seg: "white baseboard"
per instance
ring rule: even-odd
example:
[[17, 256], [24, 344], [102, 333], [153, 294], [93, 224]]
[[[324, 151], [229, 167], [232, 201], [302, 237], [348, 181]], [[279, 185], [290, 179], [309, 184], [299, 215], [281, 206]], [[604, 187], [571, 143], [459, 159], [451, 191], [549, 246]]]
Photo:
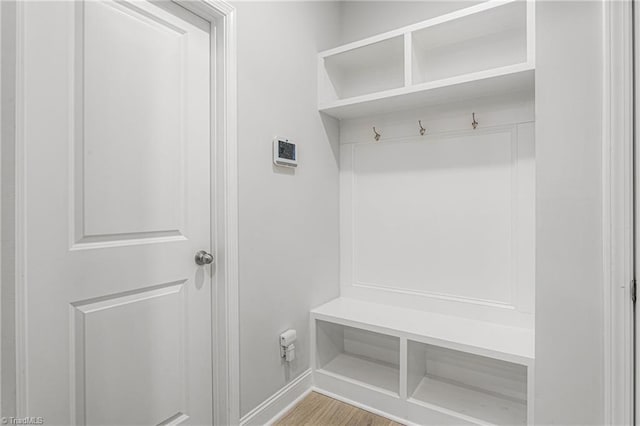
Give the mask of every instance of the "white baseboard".
[[294, 380], [282, 388], [258, 406], [241, 418], [240, 422], [240, 426], [256, 426], [271, 425], [311, 392], [313, 383], [310, 369], [304, 372]]
[[309, 394], [313, 391], [343, 402], [401, 424], [412, 426], [413, 424], [401, 418], [341, 396], [317, 387], [313, 383], [313, 379], [311, 370], [306, 370], [293, 381], [282, 388], [258, 406], [241, 418], [240, 422], [240, 426], [269, 426], [273, 424]]
[[336, 394], [314, 386], [309, 390], [315, 392], [316, 392], [345, 403], [354, 406], [358, 408], [386, 418], [395, 422], [401, 424], [409, 426], [419, 426], [415, 424], [410, 422], [406, 419], [401, 418], [371, 407], [349, 399]]

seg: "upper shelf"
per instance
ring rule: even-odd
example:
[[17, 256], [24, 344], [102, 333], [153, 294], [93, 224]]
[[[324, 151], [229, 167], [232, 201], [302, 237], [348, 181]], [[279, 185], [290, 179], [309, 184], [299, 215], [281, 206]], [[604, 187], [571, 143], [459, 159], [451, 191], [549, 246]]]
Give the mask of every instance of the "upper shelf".
[[533, 2], [521, 0], [491, 0], [477, 5], [319, 53], [318, 99], [319, 110], [337, 118], [349, 118], [423, 106], [428, 106], [516, 91], [532, 93], [534, 84], [534, 20]]

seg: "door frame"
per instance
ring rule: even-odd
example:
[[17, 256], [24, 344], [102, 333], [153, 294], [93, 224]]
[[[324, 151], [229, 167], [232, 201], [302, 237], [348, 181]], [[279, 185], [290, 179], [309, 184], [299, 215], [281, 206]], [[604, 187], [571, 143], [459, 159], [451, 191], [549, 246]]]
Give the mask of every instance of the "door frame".
[[[224, 0], [170, 0], [211, 23], [211, 178], [211, 239], [216, 261], [216, 273], [212, 282], [212, 326], [213, 418], [216, 425], [238, 424], [240, 416], [239, 407], [239, 363], [238, 272], [238, 175], [237, 152], [237, 33], [235, 8]], [[26, 413], [25, 362], [26, 349], [25, 332], [25, 229], [24, 178], [25, 164], [22, 122], [22, 62], [23, 52], [22, 35], [23, 23], [22, 2], [0, 2], [0, 17], [2, 21], [0, 73], [0, 128], [4, 129], [0, 134], [0, 235], [2, 243], [0, 247], [0, 310], [5, 320], [1, 322], [0, 373], [3, 382], [0, 391], [0, 407], [3, 416], [23, 417], [32, 414]]]
[[602, 207], [603, 279], [603, 346], [604, 376], [603, 403], [605, 424], [634, 424], [634, 305], [631, 298], [631, 289], [634, 276], [634, 233], [638, 231], [634, 225], [635, 200], [634, 192], [640, 189], [636, 186], [634, 168], [634, 146], [639, 142], [634, 140], [634, 90], [634, 64], [633, 37], [632, 1], [614, 2], [602, 1], [603, 13], [602, 147]]

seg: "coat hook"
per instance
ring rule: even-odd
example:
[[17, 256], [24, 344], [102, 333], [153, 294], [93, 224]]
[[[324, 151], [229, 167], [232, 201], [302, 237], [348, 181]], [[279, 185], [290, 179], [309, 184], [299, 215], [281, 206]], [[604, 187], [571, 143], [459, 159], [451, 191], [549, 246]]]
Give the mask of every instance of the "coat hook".
[[471, 123], [474, 130], [476, 129], [479, 123], [476, 121], [475, 117], [475, 113], [476, 112], [472, 113], [472, 119], [473, 119], [472, 123]]
[[426, 130], [422, 125], [421, 122], [421, 120], [417, 121], [419, 122], [419, 127], [420, 127], [419, 131], [421, 136], [423, 136], [425, 134]]
[[375, 126], [373, 126], [374, 138], [377, 141], [379, 141], [381, 136], [381, 134], [380, 134], [376, 131]]

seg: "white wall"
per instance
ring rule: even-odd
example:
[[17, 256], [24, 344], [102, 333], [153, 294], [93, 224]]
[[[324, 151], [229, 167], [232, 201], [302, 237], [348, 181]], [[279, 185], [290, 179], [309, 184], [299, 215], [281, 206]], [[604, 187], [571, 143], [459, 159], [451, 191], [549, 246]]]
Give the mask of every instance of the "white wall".
[[482, 0], [442, 0], [426, 1], [347, 1], [341, 2], [341, 44], [357, 40], [428, 19], [482, 2]]
[[537, 2], [536, 136], [537, 188], [536, 347], [535, 424], [603, 424], [603, 288], [601, 218], [601, 147], [602, 29], [602, 4], [598, 2], [545, 2]]
[[[316, 51], [471, 5], [467, 2], [432, 2], [252, 3], [238, 2], [239, 41], [240, 252], [241, 412], [246, 413], [308, 367], [307, 309], [338, 295], [338, 181], [337, 146], [329, 144], [315, 108]], [[536, 424], [601, 424], [603, 420], [603, 362], [601, 200], [601, 4], [597, 2], [537, 2], [536, 154], [537, 172], [536, 359]], [[276, 172], [269, 163], [270, 139], [275, 133], [286, 135], [301, 142], [301, 165], [294, 175]], [[297, 362], [289, 372], [281, 363], [277, 353], [277, 333], [291, 325], [297, 328], [301, 336]]]
[[[423, 136], [418, 135], [418, 119], [406, 120], [414, 111], [375, 117], [373, 122], [385, 135], [379, 142], [372, 141], [371, 125], [365, 126], [363, 120], [343, 121], [340, 135], [361, 133], [356, 129], [367, 131], [365, 135], [341, 146], [341, 294], [347, 297], [529, 328], [534, 328], [535, 254], [534, 188], [535, 174], [533, 106], [519, 118], [495, 110], [495, 105], [478, 102], [476, 111], [482, 116], [482, 125], [476, 130], [471, 129], [469, 109], [454, 115], [458, 120], [427, 113], [420, 116], [430, 130]], [[439, 127], [448, 129], [438, 132], [431, 129]], [[382, 123], [397, 123], [388, 127]]]
[[[339, 7], [337, 2], [237, 2], [238, 36], [239, 171], [240, 257], [239, 291], [240, 301], [240, 369], [241, 415], [245, 415], [309, 367], [309, 309], [339, 296], [338, 163], [338, 141], [330, 142], [317, 109], [316, 92], [317, 52], [338, 44]], [[295, 172], [275, 168], [271, 161], [271, 139], [276, 135], [288, 137], [299, 144], [300, 163]], [[289, 368], [279, 357], [278, 334], [289, 327], [298, 330], [297, 358]]]
[[0, 268], [0, 282], [5, 283], [0, 288], [0, 300], [2, 300], [2, 309], [0, 321], [0, 370], [1, 374], [0, 387], [0, 411], [3, 416], [16, 415], [16, 397], [15, 393], [16, 383], [15, 367], [16, 363], [15, 344], [15, 289], [13, 285], [15, 274], [14, 260], [15, 248], [14, 234], [15, 224], [15, 198], [13, 194], [15, 160], [15, 127], [9, 124], [15, 122], [15, 67], [11, 66], [15, 60], [15, 48], [14, 41], [16, 29], [15, 21], [16, 7], [15, 2], [0, 2], [0, 22], [2, 62], [0, 64], [0, 106], [0, 140], [2, 183], [0, 187], [2, 214], [0, 225], [2, 261]]

